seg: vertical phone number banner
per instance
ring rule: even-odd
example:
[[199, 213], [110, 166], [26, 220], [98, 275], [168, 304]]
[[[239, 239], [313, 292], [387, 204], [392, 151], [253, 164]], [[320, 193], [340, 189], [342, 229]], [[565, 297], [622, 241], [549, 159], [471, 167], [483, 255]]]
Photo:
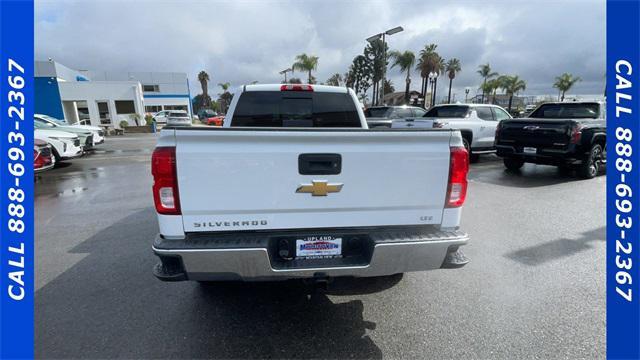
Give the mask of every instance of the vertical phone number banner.
[[12, 0], [0, 0], [0, 194], [0, 359], [34, 358], [34, 242], [33, 193], [34, 189], [33, 166], [33, 127], [34, 95], [33, 91], [34, 75], [34, 1]]
[[607, 358], [612, 359], [640, 359], [640, 354], [640, 202], [640, 22], [640, 0], [608, 0], [607, 5], [607, 202]]

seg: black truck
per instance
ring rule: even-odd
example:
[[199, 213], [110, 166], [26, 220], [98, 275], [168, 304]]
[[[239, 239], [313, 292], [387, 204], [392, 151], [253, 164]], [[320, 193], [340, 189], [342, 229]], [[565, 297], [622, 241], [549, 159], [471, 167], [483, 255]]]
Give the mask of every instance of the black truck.
[[586, 178], [594, 178], [606, 166], [606, 112], [604, 103], [596, 102], [559, 102], [555, 103], [545, 103], [536, 108], [527, 118], [510, 119], [501, 121], [496, 128], [495, 145], [498, 156], [503, 158], [504, 164], [509, 170], [518, 170], [526, 163], [531, 163], [557, 166], [564, 170], [571, 170], [575, 169], [580, 176]]

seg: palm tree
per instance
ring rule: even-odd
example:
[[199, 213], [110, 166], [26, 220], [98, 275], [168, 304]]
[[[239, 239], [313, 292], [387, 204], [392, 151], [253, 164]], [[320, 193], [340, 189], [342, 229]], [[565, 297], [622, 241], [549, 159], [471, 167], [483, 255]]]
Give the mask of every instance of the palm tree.
[[401, 72], [406, 72], [405, 102], [406, 105], [409, 101], [409, 95], [411, 79], [410, 76], [410, 72], [414, 65], [416, 60], [415, 55], [412, 51], [406, 51], [402, 52], [395, 50], [390, 53], [390, 58], [392, 59], [392, 63], [391, 68], [398, 66]]
[[200, 82], [202, 90], [202, 104], [203, 108], [208, 106], [210, 102], [210, 98], [208, 94], [208, 81], [210, 80], [209, 76], [207, 72], [203, 70], [199, 72], [198, 77], [198, 81]]
[[437, 45], [435, 44], [428, 44], [430, 45], [425, 45], [424, 49], [421, 50], [419, 54], [420, 55], [417, 62], [416, 70], [419, 70], [422, 78], [422, 82], [421, 93], [425, 100], [425, 107], [426, 105], [426, 99], [428, 83], [428, 77], [430, 73], [435, 71], [439, 62], [440, 57], [436, 51]]
[[306, 71], [308, 74], [308, 83], [311, 84], [313, 83], [313, 77], [311, 72], [317, 69], [319, 57], [315, 56], [310, 56], [304, 53], [296, 56], [296, 60], [292, 66], [292, 69], [295, 70]]
[[433, 104], [436, 104], [437, 99], [436, 95], [437, 91], [437, 81], [439, 76], [443, 74], [446, 70], [446, 66], [444, 58], [443, 58], [436, 54], [438, 58], [435, 58], [435, 66], [434, 71], [438, 76], [434, 78], [433, 91]]
[[340, 86], [343, 80], [341, 75], [338, 73], [334, 73], [328, 80], [327, 78], [326, 84], [329, 85], [336, 86]]
[[[477, 69], [477, 73], [483, 78], [483, 86], [480, 88], [484, 88], [488, 79], [498, 76], [498, 72], [493, 72], [492, 73], [491, 68], [489, 63], [478, 66], [480, 67], [478, 71]], [[484, 103], [485, 97], [485, 93], [483, 89], [482, 98], [482, 103]]]
[[513, 96], [519, 92], [526, 89], [526, 82], [518, 77], [517, 74], [513, 76], [503, 76], [500, 82], [500, 86], [505, 92], [509, 96], [508, 111], [511, 112], [512, 102]]
[[446, 71], [448, 75], [450, 81], [449, 86], [448, 99], [448, 103], [451, 103], [451, 97], [452, 83], [453, 79], [455, 79], [457, 73], [461, 71], [461, 67], [460, 60], [456, 58], [451, 58], [446, 64]]
[[576, 77], [569, 73], [563, 73], [563, 74], [555, 78], [555, 82], [553, 87], [558, 89], [561, 93], [559, 96], [560, 101], [564, 101], [565, 93], [571, 89], [576, 82], [581, 81], [581, 78], [576, 76]]
[[221, 106], [220, 107], [223, 111], [225, 114], [227, 109], [230, 104], [230, 99], [231, 95], [228, 91], [229, 87], [231, 86], [229, 82], [225, 82], [227, 83], [218, 83], [218, 85], [222, 90], [223, 92], [218, 94], [219, 96], [219, 101], [221, 102]]
[[[416, 70], [420, 70], [420, 75], [422, 78], [422, 94], [424, 97], [424, 104], [426, 107], [427, 101], [427, 88], [429, 84], [429, 74], [433, 72], [439, 74], [443, 72], [444, 62], [442, 58], [436, 51], [439, 45], [434, 44], [425, 45], [424, 49], [420, 50], [420, 56], [418, 59], [418, 65], [416, 66]], [[432, 100], [434, 94], [432, 90]]]

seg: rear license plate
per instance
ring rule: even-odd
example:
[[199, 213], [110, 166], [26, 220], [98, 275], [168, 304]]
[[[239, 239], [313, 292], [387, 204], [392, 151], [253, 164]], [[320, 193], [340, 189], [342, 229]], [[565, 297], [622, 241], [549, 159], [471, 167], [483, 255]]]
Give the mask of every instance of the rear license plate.
[[537, 152], [537, 148], [531, 147], [524, 147], [523, 149], [523, 153], [528, 154], [536, 154]]
[[296, 257], [301, 258], [331, 258], [340, 257], [342, 254], [342, 238], [330, 236], [310, 236], [300, 239], [296, 239]]

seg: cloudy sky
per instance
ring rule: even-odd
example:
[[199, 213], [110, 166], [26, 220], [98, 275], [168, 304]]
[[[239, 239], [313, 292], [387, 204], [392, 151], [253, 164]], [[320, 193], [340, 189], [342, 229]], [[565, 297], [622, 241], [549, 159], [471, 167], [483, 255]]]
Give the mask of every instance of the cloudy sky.
[[[277, 72], [290, 66], [298, 53], [319, 55], [319, 65], [315, 76], [322, 82], [335, 72], [344, 73], [355, 56], [361, 53], [369, 36], [399, 25], [406, 30], [388, 38], [390, 48], [417, 52], [429, 43], [437, 43], [439, 53], [445, 58], [458, 57], [462, 64], [462, 71], [454, 81], [454, 91], [460, 100], [466, 86], [474, 94], [481, 80], [476, 73], [478, 65], [489, 62], [494, 70], [502, 74], [516, 74], [527, 81], [526, 94], [555, 94], [552, 84], [555, 76], [567, 71], [584, 79], [571, 91], [576, 94], [599, 94], [603, 92], [605, 67], [605, 0], [568, 1], [248, 1], [75, 1], [36, 1], [36, 58], [42, 60], [50, 57], [72, 68], [114, 71], [165, 71], [186, 72], [192, 84], [192, 93], [198, 90], [196, 74], [203, 69], [210, 73], [212, 93], [217, 93], [216, 83], [229, 82], [234, 86], [256, 81], [263, 83], [279, 82], [282, 78]], [[404, 89], [404, 77], [394, 68], [387, 72], [397, 89]], [[412, 88], [420, 88], [419, 74], [414, 72]], [[438, 91], [447, 91], [443, 81]]]

